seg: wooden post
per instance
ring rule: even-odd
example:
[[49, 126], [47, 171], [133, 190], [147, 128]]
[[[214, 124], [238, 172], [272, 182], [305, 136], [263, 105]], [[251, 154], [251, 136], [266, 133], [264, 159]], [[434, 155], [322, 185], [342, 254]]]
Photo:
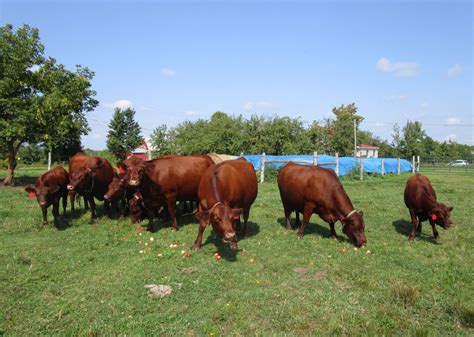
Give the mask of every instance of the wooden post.
[[400, 159], [398, 156], [397, 161], [397, 174], [400, 175]]
[[243, 157], [244, 156], [244, 152], [241, 152], [240, 155], [240, 157]]
[[381, 164], [381, 173], [383, 177], [385, 174], [384, 163], [384, 159], [382, 159]]
[[152, 158], [151, 149], [148, 149], [147, 152], [148, 161], [149, 160], [153, 159]]
[[335, 157], [336, 162], [335, 171], [336, 175], [339, 176], [339, 156], [338, 152], [336, 152]]
[[412, 174], [415, 174], [416, 169], [415, 166], [415, 156], [413, 156], [412, 159]]
[[51, 168], [52, 154], [52, 153], [50, 150], [48, 153], [48, 170], [52, 169]]
[[363, 180], [363, 173], [364, 169], [363, 158], [360, 158], [360, 180]]
[[265, 155], [266, 157], [265, 153], [262, 153], [261, 161], [260, 176], [260, 183], [262, 183], [264, 182], [265, 168]]
[[420, 156], [417, 156], [417, 171], [419, 174], [420, 170]]
[[316, 150], [313, 154], [313, 165], [316, 166], [318, 165], [318, 156], [317, 158], [318, 154]]

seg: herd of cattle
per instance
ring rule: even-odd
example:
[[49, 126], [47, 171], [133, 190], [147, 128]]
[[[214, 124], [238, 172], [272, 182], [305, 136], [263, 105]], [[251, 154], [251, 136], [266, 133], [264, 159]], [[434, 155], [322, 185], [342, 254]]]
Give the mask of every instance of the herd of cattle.
[[[106, 159], [99, 157], [92, 157], [81, 152], [70, 158], [68, 172], [62, 167], [55, 167], [37, 178], [36, 183], [25, 188], [31, 197], [36, 197], [43, 214], [43, 224], [47, 224], [47, 208], [52, 205], [55, 226], [59, 226], [59, 204], [62, 197], [63, 212], [66, 212], [68, 194], [71, 200], [71, 209], [74, 209], [76, 195], [84, 197], [85, 207], [91, 209], [91, 221], [96, 218], [95, 198], [102, 201], [109, 216], [112, 208], [124, 215], [130, 213], [132, 224], [148, 218], [148, 230], [153, 231], [156, 216], [161, 208], [166, 209], [171, 217], [172, 229], [177, 231], [176, 202], [195, 202], [199, 205], [195, 215], [199, 222], [199, 229], [194, 248], [199, 249], [202, 243], [202, 237], [207, 224], [211, 224], [215, 233], [233, 248], [237, 247], [237, 229], [246, 237], [250, 209], [257, 196], [258, 190], [257, 178], [252, 164], [242, 158], [217, 163], [208, 155], [177, 156], [171, 155], [147, 161], [135, 157], [131, 157], [117, 164], [118, 173]], [[294, 210], [299, 227], [298, 237], [303, 237], [305, 226], [314, 212], [330, 225], [331, 237], [338, 239], [334, 225], [339, 220], [342, 224], [342, 230], [358, 248], [366, 243], [365, 226], [362, 212], [357, 212], [335, 173], [331, 170], [315, 166], [299, 165], [290, 162], [278, 171], [278, 185], [285, 215], [287, 228], [291, 229], [290, 215]], [[434, 238], [439, 238], [435, 224], [447, 229], [453, 224], [449, 216], [453, 208], [437, 202], [436, 194], [427, 178], [417, 174], [407, 181], [404, 197], [405, 203], [409, 210], [413, 226], [408, 239], [413, 240], [417, 232], [421, 231], [421, 222], [428, 220], [432, 227]], [[299, 213], [303, 213], [303, 220], [300, 224]], [[240, 219], [243, 215], [243, 227]]]

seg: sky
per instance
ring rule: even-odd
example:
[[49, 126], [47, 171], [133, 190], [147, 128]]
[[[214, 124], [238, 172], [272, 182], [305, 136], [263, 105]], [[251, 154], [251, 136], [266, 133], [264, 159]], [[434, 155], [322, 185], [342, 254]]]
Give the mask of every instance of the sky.
[[25, 23], [38, 28], [47, 54], [73, 71], [78, 63], [96, 72], [91, 84], [101, 105], [87, 115], [91, 132], [83, 138], [84, 148], [105, 149], [108, 126], [114, 108], [133, 106], [145, 138], [161, 123], [172, 127], [186, 120], [208, 119], [216, 110], [248, 118], [252, 115], [299, 117], [306, 124], [332, 116], [332, 107], [354, 102], [365, 119], [360, 128], [390, 141], [395, 122], [402, 126], [409, 120], [421, 121], [428, 135], [439, 141], [449, 140], [474, 145], [473, 90], [472, 78], [473, 36], [473, 5], [470, 1], [169, 1], [44, 1], [0, 0], [0, 25], [11, 23], [16, 28]]

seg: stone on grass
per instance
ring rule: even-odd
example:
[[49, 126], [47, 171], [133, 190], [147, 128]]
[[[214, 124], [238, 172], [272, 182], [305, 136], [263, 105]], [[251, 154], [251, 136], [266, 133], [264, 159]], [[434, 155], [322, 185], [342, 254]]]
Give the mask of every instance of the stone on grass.
[[151, 297], [158, 298], [162, 298], [171, 294], [172, 293], [172, 289], [170, 286], [166, 285], [161, 285], [149, 284], [144, 286], [144, 287], [148, 289], [148, 296]]

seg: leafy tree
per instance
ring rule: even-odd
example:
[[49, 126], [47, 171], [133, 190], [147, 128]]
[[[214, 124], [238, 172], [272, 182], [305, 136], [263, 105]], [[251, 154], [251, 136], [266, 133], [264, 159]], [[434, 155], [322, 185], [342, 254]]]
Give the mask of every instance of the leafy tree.
[[18, 152], [18, 157], [20, 162], [27, 164], [37, 163], [38, 162], [43, 161], [44, 163], [45, 158], [46, 158], [44, 154], [44, 146], [43, 146], [36, 144], [23, 144], [20, 148]]
[[417, 121], [412, 122], [408, 121], [406, 125], [403, 128], [403, 137], [400, 144], [402, 154], [405, 158], [409, 159], [413, 156], [417, 156], [423, 154], [423, 139], [425, 138], [426, 134], [422, 128], [422, 124]]
[[109, 124], [109, 129], [107, 137], [107, 148], [117, 159], [121, 160], [126, 158], [127, 153], [133, 150], [144, 142], [144, 138], [140, 135], [141, 129], [138, 123], [134, 120], [135, 112], [134, 108], [129, 108], [122, 110], [119, 108], [115, 108], [114, 114]]
[[353, 154], [354, 144], [354, 120], [356, 123], [357, 128], [364, 118], [357, 114], [357, 108], [354, 103], [347, 105], [342, 105], [338, 108], [334, 107], [332, 111], [336, 117], [336, 119], [332, 124], [333, 131], [332, 144], [333, 149], [341, 155], [349, 155]]
[[307, 136], [315, 151], [317, 151], [320, 153], [333, 153], [334, 151], [332, 144], [332, 135], [333, 131], [332, 126], [332, 120], [328, 119], [319, 122], [318, 121], [314, 121], [307, 130]]
[[95, 92], [90, 89], [90, 81], [94, 74], [86, 68], [77, 65], [76, 72], [71, 72], [52, 58], [45, 58], [44, 53], [44, 47], [40, 40], [38, 30], [25, 25], [14, 32], [12, 24], [0, 27], [0, 103], [0, 142], [6, 149], [8, 153], [8, 166], [7, 173], [4, 183], [9, 185], [13, 182], [17, 153], [21, 145], [26, 142], [32, 144], [43, 142], [51, 149], [59, 142], [64, 141], [73, 125], [82, 134], [87, 134], [88, 128], [84, 113], [92, 110], [98, 103], [94, 98]]
[[166, 125], [162, 124], [153, 130], [151, 136], [150, 134], [151, 142], [152, 146], [158, 151], [160, 155], [172, 154], [172, 144], [170, 141], [170, 133]]

